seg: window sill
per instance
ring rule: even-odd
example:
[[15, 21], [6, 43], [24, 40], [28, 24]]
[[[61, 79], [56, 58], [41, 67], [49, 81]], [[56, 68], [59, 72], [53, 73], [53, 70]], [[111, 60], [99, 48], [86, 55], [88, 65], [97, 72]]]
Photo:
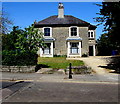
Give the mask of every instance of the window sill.
[[41, 54], [44, 55], [53, 55], [51, 54]]
[[71, 53], [68, 55], [79, 55], [79, 53]]
[[94, 40], [96, 38], [92, 37], [94, 38], [90, 37], [89, 36], [89, 40]]
[[51, 35], [49, 36], [42, 36], [45, 37], [53, 37]]

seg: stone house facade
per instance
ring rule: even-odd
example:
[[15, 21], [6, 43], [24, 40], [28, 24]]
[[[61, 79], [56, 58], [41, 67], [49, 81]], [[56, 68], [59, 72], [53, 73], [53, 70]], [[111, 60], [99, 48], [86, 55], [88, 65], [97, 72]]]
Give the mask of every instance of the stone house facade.
[[64, 15], [64, 7], [62, 3], [59, 3], [58, 10], [58, 15], [51, 16], [41, 21], [37, 22], [34, 23], [35, 28], [40, 28], [38, 29], [44, 33], [44, 41], [46, 45], [46, 47], [42, 48], [39, 49], [38, 53], [40, 56], [41, 57], [54, 57], [54, 55], [67, 55], [67, 57], [80, 57], [85, 54], [89, 55], [90, 56], [95, 56], [96, 54], [96, 41], [95, 36], [96, 38], [96, 31], [95, 33], [96, 26], [92, 25], [89, 23], [75, 17], [70, 15]]

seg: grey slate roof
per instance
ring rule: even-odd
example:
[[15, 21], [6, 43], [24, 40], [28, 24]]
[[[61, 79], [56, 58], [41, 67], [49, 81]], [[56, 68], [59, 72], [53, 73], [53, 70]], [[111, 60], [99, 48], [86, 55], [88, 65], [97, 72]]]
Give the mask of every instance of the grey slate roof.
[[[58, 16], [56, 15], [52, 16], [51, 16], [43, 20], [36, 23], [34, 23], [35, 28], [36, 27], [49, 26], [68, 26], [72, 25], [83, 26], [90, 26], [90, 23], [84, 21], [73, 16], [69, 15], [64, 15], [64, 18], [58, 18]], [[93, 26], [92, 24], [91, 26]]]

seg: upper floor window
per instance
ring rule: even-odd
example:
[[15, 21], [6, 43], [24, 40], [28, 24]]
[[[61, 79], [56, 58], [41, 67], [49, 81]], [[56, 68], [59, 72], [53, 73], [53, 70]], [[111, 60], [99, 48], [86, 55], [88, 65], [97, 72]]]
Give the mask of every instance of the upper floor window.
[[43, 30], [44, 36], [51, 36], [52, 34], [52, 28], [50, 27], [44, 27]]
[[73, 26], [69, 28], [69, 36], [78, 36], [78, 27], [74, 26]]
[[88, 37], [90, 38], [94, 38], [94, 31], [93, 30], [89, 30], [88, 33]]

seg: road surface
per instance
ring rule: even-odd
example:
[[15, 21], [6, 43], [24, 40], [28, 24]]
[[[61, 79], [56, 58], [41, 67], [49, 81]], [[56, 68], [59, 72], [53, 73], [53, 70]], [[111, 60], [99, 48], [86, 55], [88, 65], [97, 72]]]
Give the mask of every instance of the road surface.
[[13, 102], [118, 102], [118, 77], [115, 76], [117, 75], [106, 76], [105, 74], [104, 76], [98, 75], [73, 75], [73, 79], [67, 79], [66, 75], [61, 75], [49, 74], [51, 75], [45, 74], [39, 74], [33, 73], [29, 74], [15, 73], [3, 73], [3, 77], [2, 81], [3, 81], [1, 89], [1, 91], [3, 91], [2, 101], [4, 102], [3, 104], [6, 102], [10, 102], [14, 104]]

